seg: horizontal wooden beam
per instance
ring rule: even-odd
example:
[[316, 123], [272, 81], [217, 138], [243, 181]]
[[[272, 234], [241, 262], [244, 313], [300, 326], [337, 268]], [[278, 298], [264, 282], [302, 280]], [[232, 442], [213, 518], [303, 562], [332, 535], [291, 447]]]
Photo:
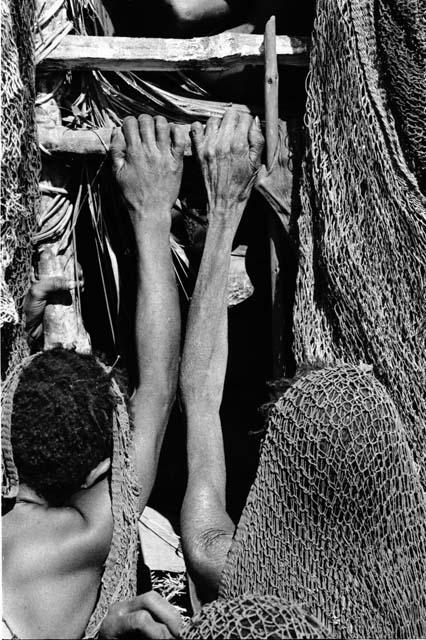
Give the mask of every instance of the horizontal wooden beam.
[[[54, 127], [38, 126], [38, 138], [41, 149], [49, 154], [97, 155], [98, 156], [106, 155], [109, 150], [113, 128], [81, 129], [75, 130], [60, 126]], [[184, 155], [191, 155], [191, 143], [189, 135], [189, 131], [190, 125], [184, 124], [176, 125], [183, 128], [187, 137]]]
[[[185, 39], [143, 38], [92, 36], [65, 36], [40, 64], [44, 67], [62, 69], [94, 69], [120, 71], [127, 70], [160, 71], [191, 70], [219, 71], [234, 66], [256, 65], [260, 66], [264, 64], [264, 52], [263, 35], [242, 34], [226, 32], [215, 36]], [[304, 38], [295, 38], [287, 36], [277, 36], [277, 49], [278, 63], [282, 65], [308, 66], [308, 40]]]

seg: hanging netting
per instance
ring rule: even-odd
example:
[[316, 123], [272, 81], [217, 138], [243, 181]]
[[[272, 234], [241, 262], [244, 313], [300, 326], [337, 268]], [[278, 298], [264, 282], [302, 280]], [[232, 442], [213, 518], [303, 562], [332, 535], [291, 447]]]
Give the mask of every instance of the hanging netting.
[[[303, 212], [299, 219], [300, 257], [294, 321], [295, 353], [299, 365], [319, 360], [330, 363], [339, 361], [372, 363], [376, 376], [385, 384], [403, 420], [411, 448], [425, 480], [426, 353], [425, 342], [426, 257], [426, 200], [420, 190], [415, 174], [410, 172], [400, 144], [386, 97], [393, 89], [382, 84], [376, 40], [373, 0], [318, 0], [311, 55], [306, 121], [309, 140], [309, 156], [306, 161], [302, 200]], [[400, 73], [407, 88], [418, 75], [418, 68], [406, 55]], [[410, 6], [417, 5], [418, 33], [421, 29], [420, 0], [397, 0], [401, 21]], [[410, 100], [415, 106], [412, 114], [417, 128], [425, 123], [418, 123], [418, 113], [424, 106], [425, 98], [412, 90]], [[417, 133], [409, 138], [420, 159], [423, 152]], [[380, 33], [384, 33], [385, 13], [380, 10]]]
[[426, 110], [425, 106], [426, 86], [426, 5], [424, 0], [407, 0], [395, 2], [394, 0], [376, 0], [376, 28], [380, 69], [383, 75], [387, 96], [396, 121], [398, 133], [406, 158], [416, 174], [423, 192], [426, 193]]
[[1, 140], [2, 144], [1, 227], [2, 240], [1, 259], [1, 317], [3, 357], [2, 370], [6, 370], [9, 361], [18, 362], [25, 353], [27, 348], [21, 325], [21, 309], [23, 297], [29, 283], [32, 249], [32, 237], [35, 226], [38, 195], [39, 155], [34, 125], [35, 74], [33, 36], [35, 20], [34, 0], [1, 1], [2, 108], [2, 125]]
[[263, 447], [257, 474], [236, 532], [222, 577], [220, 599], [234, 598], [247, 593], [272, 594], [288, 602], [295, 602], [326, 625], [338, 638], [420, 638], [426, 635], [426, 593], [423, 585], [426, 572], [426, 519], [425, 496], [397, 409], [384, 388], [367, 368], [343, 364], [311, 372], [294, 383], [274, 408]]
[[330, 633], [312, 616], [303, 611], [301, 607], [293, 604], [290, 605], [278, 597], [253, 595], [248, 594], [243, 596], [225, 600], [218, 600], [203, 607], [201, 611], [192, 618], [181, 633], [181, 637], [188, 640], [193, 639], [257, 639], [257, 640], [299, 638], [311, 639], [316, 638], [330, 638]]

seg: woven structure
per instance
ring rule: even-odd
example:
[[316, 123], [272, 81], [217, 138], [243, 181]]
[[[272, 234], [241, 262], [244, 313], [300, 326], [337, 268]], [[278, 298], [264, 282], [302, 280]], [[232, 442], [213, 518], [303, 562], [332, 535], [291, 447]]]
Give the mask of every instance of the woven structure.
[[[426, 296], [426, 200], [421, 192], [415, 175], [408, 168], [381, 82], [378, 65], [373, 0], [318, 0], [312, 48], [306, 119], [310, 141], [302, 194], [303, 212], [299, 219], [300, 257], [294, 318], [295, 353], [298, 364], [313, 363], [318, 360], [329, 363], [338, 361], [371, 363], [379, 380], [384, 383], [403, 420], [410, 445], [425, 481], [426, 386], [425, 381], [426, 364], [424, 307]], [[418, 69], [405, 58], [403, 79], [408, 83], [415, 80]], [[398, 0], [398, 8], [422, 4], [406, 0]], [[417, 110], [424, 107], [424, 96], [417, 103]], [[417, 137], [412, 136], [412, 143], [418, 148]]]
[[311, 372], [294, 383], [275, 407], [261, 454], [258, 471], [237, 529], [222, 578], [220, 599], [229, 599], [248, 593], [275, 595], [288, 602], [295, 602], [317, 617], [339, 638], [412, 638], [426, 637], [426, 596], [423, 579], [426, 574], [426, 511], [425, 496], [402, 423], [394, 404], [383, 387], [366, 367], [340, 365]]
[[396, 123], [404, 154], [417, 177], [423, 193], [426, 193], [426, 112], [424, 98], [426, 94], [426, 5], [424, 0], [405, 0], [401, 3], [390, 0], [377, 0], [376, 5], [376, 30], [380, 63], [387, 95]]
[[203, 607], [201, 611], [195, 615], [182, 631], [181, 637], [188, 640], [209, 639], [246, 639], [273, 640], [295, 638], [331, 638], [330, 633], [314, 618], [303, 611], [301, 607], [289, 604], [277, 597], [253, 595], [247, 595], [226, 600], [218, 600]]
[[[138, 529], [138, 504], [139, 486], [133, 466], [131, 454], [132, 446], [132, 431], [124, 398], [116, 382], [112, 380], [112, 389], [116, 399], [116, 405], [113, 423], [113, 451], [111, 471], [111, 487], [112, 509], [114, 521], [112, 541], [102, 577], [98, 601], [87, 627], [85, 637], [92, 638], [96, 635], [110, 605], [118, 601], [134, 597], [136, 593], [136, 567], [139, 544]], [[23, 359], [17, 367], [11, 370], [3, 386], [2, 405], [2, 463], [3, 471], [2, 496], [6, 498], [16, 498], [19, 486], [19, 478], [14, 464], [10, 437], [14, 395], [19, 382], [20, 373], [32, 360], [41, 354], [36, 354]]]
[[26, 353], [26, 343], [20, 322], [22, 300], [29, 283], [32, 249], [32, 239], [36, 221], [38, 198], [39, 153], [35, 133], [34, 116], [35, 82], [34, 48], [33, 41], [35, 14], [33, 0], [12, 1], [2, 0], [1, 6], [2, 64], [1, 76], [2, 88], [2, 126], [1, 130], [2, 154], [1, 166], [2, 170], [1, 226], [2, 240], [0, 283], [1, 301], [1, 318], [3, 355], [2, 369], [6, 371], [9, 361], [16, 362]]

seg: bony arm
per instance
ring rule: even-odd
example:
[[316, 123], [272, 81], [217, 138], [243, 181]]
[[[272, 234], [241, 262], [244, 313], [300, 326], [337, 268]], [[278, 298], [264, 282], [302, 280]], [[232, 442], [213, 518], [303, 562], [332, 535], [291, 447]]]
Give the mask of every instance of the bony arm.
[[135, 464], [141, 486], [140, 511], [145, 507], [155, 479], [160, 451], [166, 427], [174, 400], [177, 386], [180, 337], [180, 308], [170, 246], [171, 211], [179, 193], [183, 166], [184, 138], [179, 127], [171, 126], [161, 115], [154, 118], [145, 114], [136, 119], [130, 116], [124, 120], [122, 131], [116, 129], [113, 135], [111, 151], [114, 174], [128, 209], [135, 235], [137, 250], [137, 291], [135, 333], [136, 352], [138, 369], [138, 382], [132, 401], [132, 409], [134, 425], [134, 450]]
[[59, 292], [69, 292], [78, 287], [83, 291], [84, 285], [83, 273], [80, 265], [77, 265], [77, 280], [71, 279], [64, 276], [52, 276], [40, 275], [36, 276], [34, 269], [32, 270], [30, 287], [25, 297], [23, 306], [25, 321], [25, 327], [29, 341], [33, 341], [37, 340], [41, 337], [43, 330], [42, 324], [44, 311], [48, 300], [55, 294]]
[[263, 140], [258, 121], [253, 121], [249, 115], [229, 110], [221, 122], [214, 117], [209, 120], [203, 133], [200, 123], [194, 123], [191, 131], [196, 154], [200, 163], [208, 198], [208, 216], [209, 222], [204, 251], [190, 307], [181, 367], [180, 384], [187, 422], [188, 483], [181, 515], [183, 547], [188, 568], [203, 601], [216, 598], [221, 574], [235, 529], [234, 524], [226, 512], [226, 470], [221, 426], [219, 414], [227, 362], [227, 313], [226, 292], [232, 243], [252, 188], [260, 162]]

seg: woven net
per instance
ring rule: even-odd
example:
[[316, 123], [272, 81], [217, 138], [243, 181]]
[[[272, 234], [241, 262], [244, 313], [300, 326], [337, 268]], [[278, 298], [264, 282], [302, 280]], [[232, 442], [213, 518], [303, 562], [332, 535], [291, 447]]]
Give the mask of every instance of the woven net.
[[[138, 506], [139, 486], [132, 462], [132, 431], [125, 401], [117, 384], [113, 379], [112, 390], [116, 399], [116, 404], [113, 423], [113, 452], [111, 470], [111, 497], [113, 517], [113, 535], [110, 549], [103, 572], [97, 605], [88, 623], [84, 637], [93, 638], [98, 632], [104, 617], [113, 603], [134, 597], [136, 593], [136, 568], [139, 545], [138, 528]], [[41, 354], [36, 354], [21, 360], [18, 366], [10, 370], [3, 386], [1, 435], [2, 445], [2, 496], [6, 498], [16, 498], [19, 486], [18, 474], [14, 463], [11, 442], [11, 427], [13, 408], [13, 400], [22, 370]]]
[[[425, 381], [426, 363], [424, 310], [426, 274], [426, 200], [420, 190], [415, 176], [408, 168], [379, 79], [373, 0], [318, 0], [316, 20], [313, 37], [306, 117], [310, 153], [306, 163], [302, 196], [303, 212], [299, 219], [300, 255], [294, 321], [295, 353], [298, 364], [311, 364], [318, 360], [328, 363], [342, 361], [356, 363], [360, 361], [371, 363], [378, 378], [383, 382], [396, 405], [404, 423], [410, 445], [425, 481], [425, 426], [426, 406]], [[417, 72], [406, 59], [403, 78], [414, 82]], [[405, 7], [421, 3], [399, 0], [392, 6]], [[421, 153], [414, 134], [411, 141]]]
[[339, 638], [403, 638], [426, 637], [426, 594], [424, 588], [426, 569], [426, 511], [425, 496], [401, 420], [394, 404], [384, 388], [366, 368], [343, 364], [308, 373], [293, 384], [274, 408], [262, 450], [257, 475], [238, 526], [222, 577], [220, 599], [234, 598], [247, 592], [276, 595], [288, 602], [296, 602], [326, 625]]
[[35, 227], [38, 202], [39, 155], [34, 123], [35, 76], [33, 36], [34, 26], [34, 0], [11, 1], [1, 0], [2, 67], [1, 71], [2, 93], [2, 125], [1, 129], [2, 157], [1, 233], [2, 237], [0, 287], [1, 307], [0, 318], [3, 331], [2, 337], [3, 353], [2, 369], [6, 370], [8, 363], [16, 363], [28, 351], [20, 320], [23, 296], [29, 284], [32, 249], [32, 238]]
[[181, 637], [188, 640], [209, 638], [222, 639], [240, 638], [257, 639], [320, 638], [330, 638], [330, 634], [314, 617], [309, 615], [296, 605], [290, 605], [276, 596], [247, 595], [226, 600], [218, 600], [203, 607], [201, 611], [192, 618], [182, 631]]
[[406, 157], [417, 176], [424, 194], [426, 190], [426, 112], [424, 98], [426, 94], [426, 5], [424, 0], [406, 0], [397, 3], [391, 0], [377, 0], [376, 5], [376, 28], [380, 65], [385, 81], [388, 99], [394, 115], [400, 140]]

